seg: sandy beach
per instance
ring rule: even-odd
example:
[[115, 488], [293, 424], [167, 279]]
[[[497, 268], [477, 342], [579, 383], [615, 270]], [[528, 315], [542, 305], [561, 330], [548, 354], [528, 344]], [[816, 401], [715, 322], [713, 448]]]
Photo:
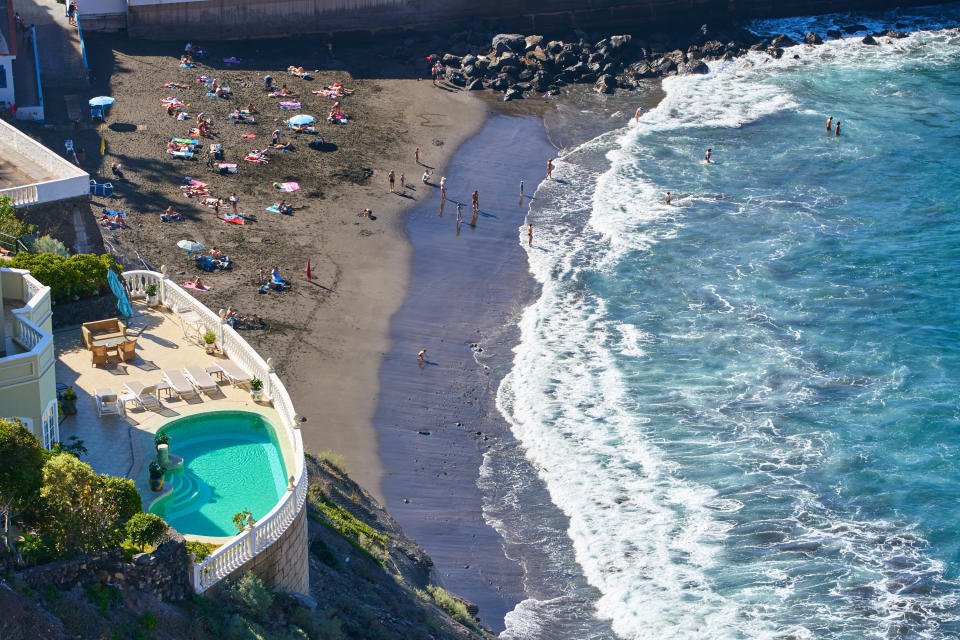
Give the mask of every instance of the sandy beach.
[[[379, 362], [387, 347], [388, 322], [407, 289], [410, 248], [406, 241], [402, 213], [436, 188], [419, 183], [425, 166], [439, 172], [454, 150], [481, 126], [487, 107], [464, 93], [410, 78], [410, 69], [382, 68], [383, 77], [371, 79], [365, 67], [369, 52], [339, 47], [332, 58], [319, 42], [288, 46], [275, 42], [216, 43], [193, 69], [178, 66], [183, 43], [136, 42], [99, 37], [89, 39], [95, 84], [91, 92], [117, 98], [99, 132], [78, 130], [74, 136], [87, 153], [84, 165], [94, 175], [100, 172], [99, 133], [106, 138], [105, 177], [116, 187], [113, 199], [93, 198], [94, 208], [126, 212], [128, 229], [105, 231], [105, 242], [131, 268], [166, 268], [174, 281], [185, 282], [199, 275], [210, 290], [195, 295], [212, 309], [229, 308], [264, 319], [265, 330], [244, 330], [244, 335], [264, 356], [273, 357], [300, 413], [308, 419], [303, 431], [308, 450], [332, 449], [342, 454], [352, 477], [379, 497], [381, 467], [371, 420], [377, 399]], [[196, 198], [185, 198], [180, 190], [186, 176], [207, 184], [211, 197], [238, 196], [244, 226], [226, 224]], [[203, 139], [197, 160], [174, 159], [165, 152], [170, 137], [186, 137], [200, 111], [213, 120], [213, 139]], [[200, 272], [176, 242], [189, 238], [226, 253], [234, 264], [230, 271]], [[322, 121], [334, 100], [310, 92], [340, 81], [354, 93], [340, 100], [350, 123], [336, 126]], [[314, 115], [326, 145], [318, 151], [308, 145], [315, 135], [289, 133], [283, 120], [300, 113]], [[302, 104], [300, 110], [284, 110], [263, 91], [263, 76], [272, 74], [276, 87], [284, 83]], [[259, 270], [276, 266], [293, 285], [290, 291], [257, 294]], [[267, 165], [242, 161], [246, 152], [266, 147], [278, 127], [294, 151], [270, 151]], [[205, 165], [207, 145], [221, 143], [226, 163], [237, 163], [238, 173], [223, 175]], [[209, 96], [199, 77], [216, 78], [233, 91], [229, 100]], [[168, 115], [159, 100], [177, 96], [192, 119], [180, 121]], [[228, 114], [253, 104], [256, 124], [233, 124]], [[321, 69], [308, 81], [286, 73], [290, 64]], [[264, 210], [283, 198], [295, 208], [291, 216]], [[169, 206], [184, 215], [183, 222], [161, 222], [159, 214]], [[286, 194], [272, 187], [271, 182], [298, 181], [300, 190]], [[398, 179], [397, 194], [389, 194], [387, 172], [394, 170]], [[120, 163], [125, 180], [111, 176], [110, 164]], [[416, 163], [413, 150], [419, 146], [424, 167]], [[242, 59], [238, 65], [221, 62], [234, 55]], [[373, 220], [358, 216], [366, 208], [373, 210]], [[312, 281], [306, 281], [306, 261], [310, 260]], [[399, 189], [399, 175], [405, 175], [407, 189]], [[167, 83], [183, 84], [186, 88], [164, 88]]]

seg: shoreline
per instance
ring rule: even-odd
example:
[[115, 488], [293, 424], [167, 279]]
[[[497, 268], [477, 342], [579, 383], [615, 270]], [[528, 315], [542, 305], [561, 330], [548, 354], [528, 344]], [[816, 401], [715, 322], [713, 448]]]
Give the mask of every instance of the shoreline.
[[[623, 124], [628, 105], [631, 116], [638, 102], [649, 108], [660, 99], [659, 83], [652, 83], [641, 91], [613, 99], [588, 92], [573, 92], [564, 100], [532, 101], [493, 107], [484, 127], [460, 148], [447, 171], [448, 199], [441, 218], [438, 192], [410, 212], [406, 226], [413, 249], [410, 287], [390, 326], [391, 347], [380, 368], [381, 393], [374, 421], [383, 471], [384, 506], [433, 559], [436, 580], [479, 606], [482, 621], [497, 632], [504, 630], [504, 616], [527, 597], [522, 558], [507, 558], [503, 536], [489, 525], [484, 515], [484, 496], [477, 483], [484, 453], [516, 442], [494, 403], [500, 382], [512, 364], [512, 349], [518, 337], [516, 323], [520, 312], [536, 297], [536, 283], [529, 274], [523, 232], [533, 195], [544, 176], [546, 159], [559, 155], [554, 140], [569, 148]], [[475, 230], [469, 226], [471, 190], [480, 191], [481, 212]], [[456, 201], [463, 201], [464, 221], [459, 235], [455, 234]], [[428, 364], [418, 369], [416, 353], [426, 347]], [[607, 116], [583, 120], [582, 108]], [[519, 192], [519, 180], [525, 180], [522, 203]]]

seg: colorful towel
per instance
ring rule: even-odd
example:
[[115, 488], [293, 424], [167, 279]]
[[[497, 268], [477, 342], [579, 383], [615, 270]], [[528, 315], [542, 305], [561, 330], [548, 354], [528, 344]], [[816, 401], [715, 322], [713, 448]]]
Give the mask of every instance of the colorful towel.
[[290, 110], [295, 110], [301, 108], [301, 103], [298, 101], [284, 101], [279, 103], [281, 109]]
[[278, 205], [270, 205], [272, 206], [266, 208], [267, 211], [280, 214], [281, 212]]
[[217, 166], [221, 173], [238, 173], [237, 165], [235, 164], [221, 163]]
[[171, 138], [172, 142], [179, 145], [184, 145], [193, 147], [199, 144], [199, 140], [188, 138]]
[[189, 63], [180, 63], [180, 65], [179, 66], [183, 68], [194, 68], [195, 66], [195, 64]]
[[224, 58], [223, 61], [224, 63], [233, 64], [237, 64], [241, 62], [243, 60], [235, 57], [231, 57], [229, 58]]
[[301, 188], [297, 182], [288, 182], [280, 183], [275, 181], [271, 181], [272, 186], [283, 191], [287, 192], [291, 192], [299, 190]]
[[122, 217], [126, 217], [128, 215], [124, 212], [120, 212], [111, 210], [104, 210], [104, 213], [108, 215], [118, 216]]
[[244, 219], [242, 216], [230, 214], [226, 214], [226, 215], [222, 222], [229, 224], [245, 225]]
[[162, 98], [161, 97], [160, 102], [164, 104], [173, 104], [174, 106], [178, 106], [183, 104], [178, 97], [171, 96], [166, 97]]
[[204, 187], [208, 186], [207, 183], [206, 183], [190, 178], [188, 182], [193, 186], [198, 187]]
[[204, 286], [197, 287], [191, 280], [182, 284], [183, 287], [186, 288], [201, 291], [208, 291], [212, 287]]
[[215, 81], [217, 79], [210, 77], [205, 76], [201, 76], [197, 78], [197, 82], [202, 83], [211, 83]]
[[186, 150], [175, 150], [167, 149], [167, 153], [172, 156], [184, 158], [191, 158], [195, 155], [191, 152]]

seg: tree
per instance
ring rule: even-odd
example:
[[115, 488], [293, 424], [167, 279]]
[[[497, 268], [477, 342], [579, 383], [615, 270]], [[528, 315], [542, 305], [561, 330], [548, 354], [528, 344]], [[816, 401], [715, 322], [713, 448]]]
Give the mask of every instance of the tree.
[[118, 506], [103, 487], [100, 478], [89, 465], [66, 453], [61, 453], [50, 458], [43, 467], [43, 486], [39, 494], [43, 500], [42, 515], [37, 528], [50, 542], [59, 555], [64, 556], [79, 552], [95, 551], [120, 542], [123, 536], [118, 526]]
[[16, 216], [12, 200], [7, 195], [0, 198], [0, 232], [18, 239], [22, 238], [35, 230], [33, 226], [25, 223]]
[[9, 547], [9, 524], [11, 516], [22, 508], [35, 495], [42, 485], [42, 470], [44, 463], [44, 451], [36, 437], [17, 420], [0, 419], [0, 476], [0, 509], [4, 517], [4, 536]]
[[168, 529], [168, 526], [163, 519], [156, 515], [151, 513], [136, 513], [126, 524], [125, 529], [128, 537], [143, 550], [146, 544], [154, 546], [158, 545], [163, 539]]
[[108, 493], [108, 499], [117, 505], [119, 521], [125, 522], [142, 511], [142, 500], [132, 480], [101, 474], [99, 477], [102, 489]]

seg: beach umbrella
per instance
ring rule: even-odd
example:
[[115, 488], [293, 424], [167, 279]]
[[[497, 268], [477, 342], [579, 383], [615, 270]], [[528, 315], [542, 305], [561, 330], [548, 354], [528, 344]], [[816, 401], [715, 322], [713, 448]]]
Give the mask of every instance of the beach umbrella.
[[107, 106], [111, 105], [115, 102], [114, 98], [107, 96], [99, 96], [89, 100], [89, 106]]
[[120, 314], [128, 318], [133, 315], [133, 310], [125, 289], [118, 276], [112, 269], [108, 269], [108, 283], [111, 290], [118, 300], [117, 307]]
[[188, 251], [188, 257], [190, 257], [193, 251], [202, 251], [204, 247], [201, 243], [194, 241], [185, 239], [178, 242], [177, 246]]
[[288, 121], [290, 125], [295, 126], [302, 126], [311, 124], [315, 122], [315, 118], [313, 116], [302, 114], [291, 117]]

